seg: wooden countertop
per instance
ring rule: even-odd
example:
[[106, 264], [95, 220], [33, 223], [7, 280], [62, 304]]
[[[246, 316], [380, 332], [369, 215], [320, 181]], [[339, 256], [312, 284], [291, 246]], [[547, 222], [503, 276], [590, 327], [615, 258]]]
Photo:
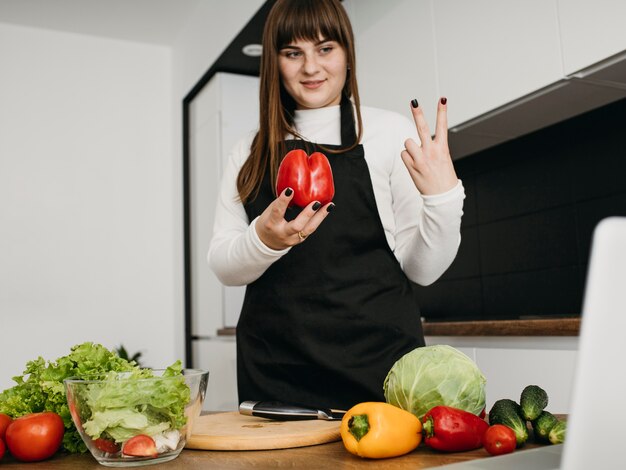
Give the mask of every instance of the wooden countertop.
[[[420, 469], [437, 467], [442, 465], [490, 457], [484, 449], [457, 453], [440, 453], [432, 450], [421, 444], [415, 451], [400, 457], [381, 460], [362, 459], [347, 452], [340, 441], [333, 443], [292, 449], [257, 451], [216, 451], [184, 450], [175, 460], [145, 468], [170, 470], [211, 469], [274, 468], [341, 469], [373, 468], [398, 469]], [[28, 464], [17, 462], [8, 455], [0, 462], [1, 470], [24, 470], [34, 468], [49, 470], [100, 470], [105, 469], [89, 454], [77, 455], [57, 454], [54, 458], [46, 461]], [[539, 446], [529, 441], [518, 453]]]

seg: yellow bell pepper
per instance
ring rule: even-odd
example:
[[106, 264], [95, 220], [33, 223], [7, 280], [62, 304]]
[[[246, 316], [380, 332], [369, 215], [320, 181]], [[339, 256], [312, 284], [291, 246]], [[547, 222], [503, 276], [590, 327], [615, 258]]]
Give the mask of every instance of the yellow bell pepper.
[[420, 420], [411, 413], [389, 404], [382, 402], [366, 402], [355, 405], [342, 418], [341, 429], [341, 436], [345, 447], [350, 453], [367, 458], [384, 458], [400, 456], [412, 451], [420, 444], [422, 437], [422, 426]]

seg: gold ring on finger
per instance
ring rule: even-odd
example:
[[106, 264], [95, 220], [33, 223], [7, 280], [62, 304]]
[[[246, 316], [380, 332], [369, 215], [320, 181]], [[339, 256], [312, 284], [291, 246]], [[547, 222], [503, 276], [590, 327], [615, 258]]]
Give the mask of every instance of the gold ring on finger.
[[304, 234], [303, 231], [299, 231], [298, 234], [298, 236], [301, 242], [305, 240], [306, 239], [308, 235]]

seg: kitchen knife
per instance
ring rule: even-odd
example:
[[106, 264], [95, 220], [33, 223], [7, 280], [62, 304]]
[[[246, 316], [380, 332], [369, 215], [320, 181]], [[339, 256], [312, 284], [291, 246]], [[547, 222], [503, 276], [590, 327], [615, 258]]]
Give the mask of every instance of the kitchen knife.
[[341, 420], [345, 413], [345, 411], [334, 410], [322, 408], [316, 408], [306, 407], [273, 401], [245, 401], [240, 404], [239, 409], [240, 414], [253, 416], [282, 421], [301, 420], [313, 420], [317, 419], [326, 420]]

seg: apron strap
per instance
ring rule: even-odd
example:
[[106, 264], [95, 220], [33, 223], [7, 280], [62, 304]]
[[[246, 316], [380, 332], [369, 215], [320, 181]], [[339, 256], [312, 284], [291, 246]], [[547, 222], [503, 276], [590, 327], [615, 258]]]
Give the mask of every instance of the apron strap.
[[344, 148], [352, 146], [356, 141], [355, 119], [353, 105], [347, 94], [342, 93], [342, 97], [340, 105], [341, 121], [341, 146]]

